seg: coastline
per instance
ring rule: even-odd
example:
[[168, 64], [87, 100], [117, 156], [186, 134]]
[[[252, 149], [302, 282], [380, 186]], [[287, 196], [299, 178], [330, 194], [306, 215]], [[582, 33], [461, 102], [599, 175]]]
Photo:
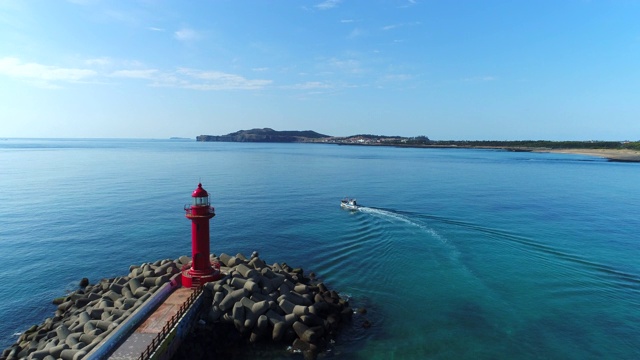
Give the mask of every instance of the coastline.
[[556, 153], [571, 154], [593, 156], [604, 158], [613, 162], [640, 162], [640, 151], [625, 149], [531, 149], [530, 152], [549, 153]]
[[337, 145], [344, 146], [386, 146], [404, 148], [460, 149], [502, 150], [504, 151], [521, 152], [557, 153], [583, 155], [604, 158], [612, 162], [640, 162], [640, 151], [628, 149], [599, 149], [577, 148], [558, 148], [558, 149], [539, 147], [498, 146], [477, 146], [471, 145], [467, 146], [461, 145], [421, 145], [409, 144], [405, 145], [395, 144], [369, 144], [347, 143], [337, 143]]
[[366, 134], [354, 135], [346, 137], [338, 137], [321, 134], [311, 130], [301, 131], [277, 131], [270, 128], [242, 130], [225, 135], [202, 135], [196, 136], [196, 141], [212, 142], [251, 142], [284, 143], [313, 143], [364, 146], [387, 146], [405, 148], [451, 148], [500, 150], [518, 152], [528, 152], [577, 154], [604, 158], [613, 162], [640, 162], [640, 142], [620, 141], [561, 141], [539, 140], [508, 140], [504, 141], [488, 140], [445, 140], [433, 141], [425, 136], [410, 137], [396, 136], [386, 136]]

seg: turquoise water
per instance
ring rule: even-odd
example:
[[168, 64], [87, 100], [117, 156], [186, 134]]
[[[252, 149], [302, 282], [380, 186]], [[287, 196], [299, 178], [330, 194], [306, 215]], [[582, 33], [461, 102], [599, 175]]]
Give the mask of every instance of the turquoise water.
[[[194, 141], [148, 140], [43, 140], [13, 139], [0, 141], [0, 330], [2, 350], [18, 338], [16, 334], [52, 315], [51, 299], [75, 288], [80, 278], [87, 277], [92, 281], [125, 274], [131, 265], [190, 253], [190, 225], [183, 210], [199, 180], [210, 193], [217, 215], [212, 221], [211, 248], [214, 253], [249, 254], [256, 249], [267, 262], [284, 262], [316, 272], [325, 283], [351, 298], [352, 305], [367, 308], [371, 329], [361, 329], [361, 316], [333, 344], [327, 356], [352, 359], [564, 359], [640, 359], [640, 164], [614, 163], [587, 156], [456, 149], [410, 149], [304, 144], [199, 143]], [[357, 197], [363, 208], [355, 213], [339, 209], [339, 200], [345, 196]], [[286, 352], [275, 353], [265, 357], [287, 357]]]

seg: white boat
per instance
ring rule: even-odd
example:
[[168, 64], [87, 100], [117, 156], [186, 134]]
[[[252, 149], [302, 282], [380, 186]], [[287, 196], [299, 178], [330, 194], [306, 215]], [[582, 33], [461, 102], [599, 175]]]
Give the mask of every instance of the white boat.
[[360, 207], [357, 203], [356, 199], [345, 198], [343, 199], [342, 199], [340, 204], [341, 208], [351, 210], [356, 210]]

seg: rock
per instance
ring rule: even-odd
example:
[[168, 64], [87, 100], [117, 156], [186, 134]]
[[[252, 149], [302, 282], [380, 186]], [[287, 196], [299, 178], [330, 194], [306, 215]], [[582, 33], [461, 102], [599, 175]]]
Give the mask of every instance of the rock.
[[66, 297], [58, 297], [53, 299], [52, 304], [57, 305], [59, 305], [65, 302], [66, 301]]
[[235, 277], [231, 280], [230, 284], [233, 288], [238, 289], [243, 288], [245, 284], [248, 280], [245, 278], [239, 277]]
[[237, 330], [241, 332], [241, 333], [245, 332], [246, 328], [244, 327], [245, 317], [245, 307], [239, 302], [238, 302], [234, 304], [232, 312], [232, 316], [233, 322]]
[[56, 333], [59, 340], [61, 340], [61, 341], [66, 339], [66, 337], [70, 335], [70, 332], [68, 328], [64, 325], [60, 325], [57, 329], [56, 327]]
[[236, 268], [235, 270], [240, 273], [242, 277], [247, 278], [252, 278], [257, 277], [257, 273], [255, 269], [249, 268], [247, 265], [243, 264], [239, 264]]
[[309, 327], [300, 321], [296, 321], [293, 325], [293, 328], [300, 340], [309, 343], [316, 343], [319, 339], [320, 336], [324, 334], [323, 327]]
[[301, 351], [299, 352], [312, 351], [317, 351], [317, 346], [313, 344], [307, 343], [300, 339], [296, 339], [293, 343], [292, 348], [292, 350]]
[[300, 321], [306, 325], [310, 327], [319, 326], [324, 326], [324, 321], [321, 317], [314, 314], [310, 314], [308, 315], [304, 315], [300, 317]]
[[90, 302], [89, 298], [85, 297], [86, 298], [81, 298], [75, 301], [74, 306], [77, 308], [83, 308]]
[[266, 263], [259, 258], [257, 257], [252, 257], [248, 264], [249, 264], [249, 266], [257, 270], [260, 269], [262, 269], [266, 267]]
[[84, 288], [89, 285], [89, 279], [85, 277], [80, 280], [79, 285], [82, 288]]
[[47, 350], [37, 350], [35, 351], [30, 353], [27, 359], [34, 359], [41, 360], [45, 358], [45, 357], [49, 355], [49, 351]]
[[139, 286], [134, 292], [134, 296], [138, 298], [141, 298], [149, 294], [149, 289], [143, 286]]
[[304, 345], [305, 357], [314, 359], [317, 354], [317, 345], [329, 343], [325, 337], [334, 333], [341, 324], [350, 319], [352, 312], [346, 300], [342, 299], [336, 291], [331, 291], [322, 283], [312, 284], [310, 279], [304, 278], [302, 268], [293, 269], [285, 263], [269, 266], [255, 254], [247, 264], [241, 253], [234, 257], [221, 253], [220, 260], [228, 265], [231, 276], [205, 288], [212, 292], [213, 303], [208, 315], [209, 321], [233, 324], [243, 338], [251, 342], [256, 342], [270, 332], [272, 341], [297, 341]]
[[313, 301], [310, 300], [302, 296], [295, 292], [289, 292], [282, 295], [281, 295], [279, 299], [285, 299], [296, 305], [307, 306], [313, 305]]
[[349, 307], [345, 307], [341, 312], [340, 314], [343, 321], [347, 321], [351, 320], [353, 314], [353, 310]]
[[272, 338], [274, 341], [278, 342], [282, 340], [287, 329], [288, 329], [288, 325], [285, 322], [281, 321], [277, 322], [273, 325]]
[[225, 253], [221, 253], [219, 257], [219, 261], [225, 266], [229, 267], [230, 265], [231, 256]]
[[136, 278], [134, 278], [130, 280], [129, 279], [128, 286], [132, 293], [136, 293], [135, 292], [138, 288], [142, 286], [142, 285], [138, 279]]

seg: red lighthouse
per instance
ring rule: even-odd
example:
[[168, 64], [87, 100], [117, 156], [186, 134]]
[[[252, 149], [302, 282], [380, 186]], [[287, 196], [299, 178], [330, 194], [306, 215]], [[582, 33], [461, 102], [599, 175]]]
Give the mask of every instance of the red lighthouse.
[[185, 205], [186, 217], [192, 221], [192, 259], [190, 268], [182, 270], [182, 285], [185, 287], [196, 287], [202, 284], [219, 279], [221, 276], [219, 270], [213, 268], [210, 259], [210, 244], [209, 221], [215, 214], [214, 208], [210, 206], [209, 195], [199, 182], [197, 189], [192, 192], [193, 202], [191, 206]]

